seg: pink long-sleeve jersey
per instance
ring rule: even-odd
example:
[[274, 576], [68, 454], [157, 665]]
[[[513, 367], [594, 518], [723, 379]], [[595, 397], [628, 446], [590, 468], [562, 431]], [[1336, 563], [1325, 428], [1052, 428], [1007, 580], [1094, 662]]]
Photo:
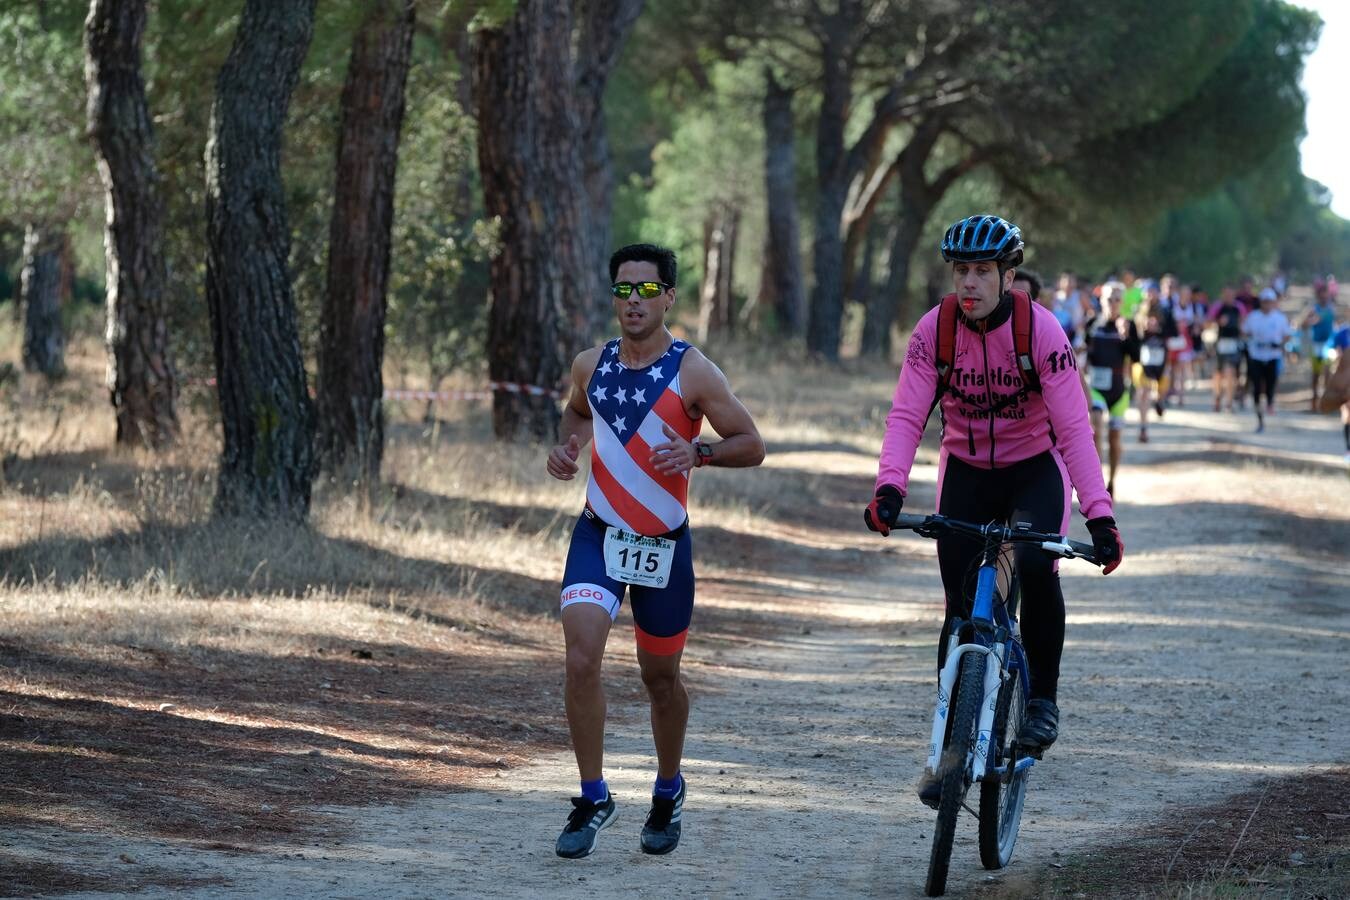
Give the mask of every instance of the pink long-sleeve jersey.
[[[1017, 397], [1022, 388], [1021, 372], [1016, 362], [1009, 301], [991, 315], [989, 322], [1001, 322], [982, 334], [958, 316], [951, 382], [940, 402], [944, 424], [942, 447], [946, 453], [979, 468], [998, 469], [1054, 449], [1062, 458], [1079, 500], [1080, 511], [1088, 519], [1114, 514], [1110, 496], [1106, 491], [1075, 356], [1064, 331], [1051, 312], [1033, 302], [1032, 356], [1041, 380], [1041, 391]], [[938, 306], [922, 317], [910, 339], [894, 397], [881, 450], [877, 486], [892, 484], [908, 494], [908, 478], [938, 383], [936, 366]]]

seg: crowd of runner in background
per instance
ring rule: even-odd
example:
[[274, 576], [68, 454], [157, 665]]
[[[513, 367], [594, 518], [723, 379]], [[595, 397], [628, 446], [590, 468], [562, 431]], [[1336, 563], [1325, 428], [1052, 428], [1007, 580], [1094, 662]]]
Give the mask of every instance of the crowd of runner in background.
[[1301, 304], [1290, 296], [1287, 278], [1278, 273], [1260, 285], [1250, 276], [1211, 292], [1206, 285], [1185, 283], [1172, 274], [1143, 279], [1128, 268], [1098, 283], [1081, 282], [1073, 273], [1062, 273], [1052, 287], [1031, 270], [1019, 270], [1015, 285], [1051, 311], [1073, 341], [1093, 415], [1099, 453], [1109, 467], [1108, 486], [1113, 494], [1127, 412], [1132, 406], [1141, 444], [1150, 441], [1149, 419], [1164, 417], [1167, 408], [1184, 406], [1187, 393], [1208, 380], [1211, 386], [1210, 408], [1214, 412], [1247, 412], [1249, 402], [1258, 434], [1278, 411], [1277, 388], [1290, 363], [1306, 359], [1311, 370], [1311, 411], [1331, 412], [1339, 405], [1346, 463], [1350, 464], [1350, 313], [1338, 301], [1339, 287], [1333, 275], [1314, 280], [1312, 304]]

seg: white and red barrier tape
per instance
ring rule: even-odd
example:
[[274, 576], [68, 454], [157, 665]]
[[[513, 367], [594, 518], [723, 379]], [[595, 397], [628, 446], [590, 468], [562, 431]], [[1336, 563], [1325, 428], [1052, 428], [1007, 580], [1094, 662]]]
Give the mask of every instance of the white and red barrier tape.
[[[486, 389], [445, 390], [441, 391], [406, 389], [386, 389], [383, 394], [383, 400], [404, 401], [475, 401], [491, 399], [494, 393], [501, 392], [534, 396], [546, 396], [556, 399], [562, 399], [566, 394], [565, 390], [545, 388], [537, 385], [493, 381], [488, 383]], [[211, 388], [216, 385], [216, 378], [209, 378], [200, 381]]]

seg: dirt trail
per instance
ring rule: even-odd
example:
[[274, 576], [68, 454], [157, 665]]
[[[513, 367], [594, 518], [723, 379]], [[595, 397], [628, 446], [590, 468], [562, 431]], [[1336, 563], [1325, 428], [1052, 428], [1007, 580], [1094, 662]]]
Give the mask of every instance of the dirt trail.
[[[933, 817], [912, 795], [931, 709], [939, 588], [931, 544], [909, 537], [880, 542], [840, 520], [837, 530], [787, 531], [780, 578], [748, 582], [715, 570], [700, 582], [704, 616], [749, 615], [764, 623], [767, 636], [694, 642], [687, 659], [694, 704], [685, 770], [690, 786], [684, 843], [670, 858], [645, 858], [636, 847], [653, 769], [644, 708], [613, 703], [607, 772], [620, 805], [618, 820], [588, 861], [560, 861], [551, 850], [576, 778], [570, 755], [551, 755], [491, 781], [491, 789], [429, 798], [407, 806], [332, 810], [331, 839], [236, 854], [43, 830], [5, 834], [4, 844], [76, 868], [156, 868], [188, 878], [220, 878], [187, 896], [465, 897], [908, 897], [921, 893]], [[1006, 883], [1037, 874], [1062, 854], [1108, 840], [1126, 826], [1157, 820], [1174, 804], [1216, 799], [1266, 774], [1294, 772], [1350, 760], [1350, 725], [1332, 715], [1350, 700], [1344, 673], [1350, 636], [1350, 485], [1340, 465], [1335, 422], [1290, 413], [1256, 441], [1243, 418], [1169, 412], [1146, 448], [1129, 439], [1118, 514], [1127, 544], [1127, 567], [1106, 579], [1080, 564], [1063, 567], [1070, 612], [1061, 690], [1062, 739], [1044, 765], [1035, 768], [1015, 862], [992, 878]], [[963, 818], [953, 856], [950, 895], [979, 894], [991, 877], [979, 867], [972, 819]], [[869, 477], [874, 461], [858, 453], [800, 454], [776, 462]], [[835, 547], [843, 564], [814, 572], [807, 560]], [[916, 468], [916, 498], [932, 495], [932, 469]], [[1245, 462], [1218, 438], [1278, 463]], [[881, 565], [853, 548], [886, 553]]]

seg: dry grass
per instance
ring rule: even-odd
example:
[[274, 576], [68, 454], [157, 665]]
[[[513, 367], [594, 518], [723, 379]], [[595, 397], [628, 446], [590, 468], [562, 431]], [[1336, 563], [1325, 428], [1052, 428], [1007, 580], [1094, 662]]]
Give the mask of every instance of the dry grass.
[[[556, 589], [583, 482], [557, 483], [544, 474], [541, 448], [500, 446], [491, 441], [484, 404], [439, 408], [436, 423], [422, 423], [420, 403], [393, 410], [383, 484], [369, 503], [358, 503], [337, 485], [318, 484], [309, 527], [216, 521], [210, 517], [218, 439], [205, 387], [188, 385], [181, 408], [185, 438], [164, 456], [115, 450], [97, 341], [72, 344], [67, 378], [53, 386], [31, 376], [2, 389], [0, 506], [0, 764], [8, 773], [1, 791], [5, 823], [186, 839], [243, 848], [273, 835], [316, 827], [307, 810], [321, 804], [389, 801], [423, 789], [451, 789], [493, 776], [537, 748], [562, 746]], [[800, 367], [725, 351], [732, 380], [753, 383], [746, 395], [781, 463], [757, 472], [701, 472], [693, 487], [702, 565], [711, 576], [760, 564], [778, 535], [809, 522], [839, 532], [841, 496], [866, 496], [871, 480], [848, 465], [831, 475], [794, 460], [793, 452], [840, 453], [848, 462], [873, 452], [893, 375], [880, 376], [860, 418], [856, 379], [823, 373], [803, 392]], [[0, 856], [0, 894], [100, 887], [100, 879]], [[759, 632], [774, 624], [711, 613], [699, 625], [705, 635]], [[632, 650], [616, 641], [614, 699], [635, 697]], [[793, 565], [839, 565], [824, 548], [803, 544]], [[17, 357], [13, 334], [0, 333], [0, 354]]]
[[1340, 768], [1263, 781], [1245, 792], [1216, 803], [1174, 810], [1161, 820], [1123, 836], [1115, 846], [1098, 848], [1090, 855], [1068, 858], [1062, 867], [1050, 869], [1042, 880], [995, 886], [980, 896], [1067, 898], [1081, 897], [1106, 898], [1164, 897], [1179, 900], [1214, 900], [1239, 897], [1301, 898], [1337, 898], [1350, 896], [1350, 820], [1343, 801], [1350, 786], [1350, 770]]

